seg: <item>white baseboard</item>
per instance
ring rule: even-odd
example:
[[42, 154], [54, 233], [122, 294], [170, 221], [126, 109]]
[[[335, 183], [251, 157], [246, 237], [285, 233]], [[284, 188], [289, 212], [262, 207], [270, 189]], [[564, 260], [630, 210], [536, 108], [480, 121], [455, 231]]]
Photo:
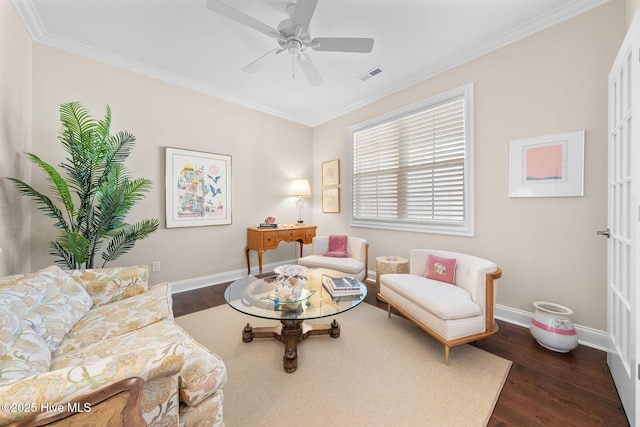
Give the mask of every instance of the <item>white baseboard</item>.
[[[171, 282], [171, 288], [172, 294], [174, 294], [228, 282], [247, 276], [247, 270], [243, 269], [183, 280], [181, 281]], [[608, 334], [604, 331], [598, 330], [583, 326], [578, 325], [574, 325], [578, 335], [578, 342], [583, 345], [607, 352]], [[533, 314], [525, 311], [496, 304], [495, 311], [495, 317], [500, 320], [523, 327], [529, 328], [531, 318]], [[296, 263], [295, 259], [275, 263], [263, 265], [263, 271], [271, 271], [279, 265], [291, 263]], [[259, 274], [259, 268], [256, 266], [251, 268], [251, 274], [255, 275]], [[367, 279], [375, 280], [375, 272], [369, 271]]]
[[[174, 294], [228, 282], [236, 280], [247, 276], [247, 270], [243, 268], [244, 269], [230, 271], [216, 274], [172, 282], [170, 283], [172, 295]], [[297, 260], [293, 259], [269, 264], [263, 264], [263, 272], [271, 271], [279, 265], [286, 264], [295, 264]], [[259, 266], [255, 266], [251, 268], [251, 275], [259, 275]]]
[[[608, 336], [607, 332], [587, 327], [574, 324], [578, 337], [579, 344], [603, 351], [607, 351]], [[528, 312], [496, 304], [495, 311], [495, 318], [513, 324], [527, 328], [529, 328], [531, 318], [533, 313]]]

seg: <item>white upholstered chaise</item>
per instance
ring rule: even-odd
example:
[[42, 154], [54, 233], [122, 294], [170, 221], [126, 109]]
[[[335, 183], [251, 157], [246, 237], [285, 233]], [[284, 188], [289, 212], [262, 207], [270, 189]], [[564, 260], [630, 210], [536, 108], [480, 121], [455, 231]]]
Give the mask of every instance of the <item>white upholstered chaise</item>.
[[[501, 271], [494, 262], [466, 254], [447, 251], [420, 249], [412, 249], [410, 253], [410, 272], [406, 274], [384, 274], [380, 276], [380, 289], [379, 298], [388, 303], [388, 315], [390, 316], [392, 307], [445, 345], [445, 364], [449, 363], [449, 351], [451, 347], [478, 340], [494, 334], [499, 330], [494, 318], [495, 292], [494, 281], [501, 277]], [[457, 262], [455, 270], [455, 285], [425, 277], [429, 253], [444, 258], [454, 258]]]

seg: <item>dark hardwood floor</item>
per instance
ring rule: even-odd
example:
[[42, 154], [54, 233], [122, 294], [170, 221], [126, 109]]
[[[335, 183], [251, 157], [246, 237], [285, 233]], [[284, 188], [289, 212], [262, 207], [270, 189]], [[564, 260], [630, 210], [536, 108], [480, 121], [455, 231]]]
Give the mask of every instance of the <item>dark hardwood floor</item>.
[[[498, 320], [500, 330], [498, 334], [478, 342], [479, 348], [514, 362], [488, 425], [497, 426], [629, 426], [606, 362], [606, 353], [580, 345], [570, 353], [562, 354], [542, 348], [532, 337], [527, 329]], [[223, 304], [226, 285], [221, 284], [173, 295], [173, 310], [176, 317]], [[370, 289], [365, 301], [386, 310], [386, 304], [376, 300], [373, 288], [375, 284], [367, 283]]]

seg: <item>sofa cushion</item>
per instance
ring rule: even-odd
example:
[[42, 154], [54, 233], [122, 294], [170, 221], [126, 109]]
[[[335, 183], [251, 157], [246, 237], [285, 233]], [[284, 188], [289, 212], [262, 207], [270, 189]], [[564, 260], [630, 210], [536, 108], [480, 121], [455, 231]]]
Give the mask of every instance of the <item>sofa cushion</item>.
[[352, 274], [359, 274], [364, 268], [364, 263], [353, 258], [341, 258], [327, 257], [320, 255], [310, 255], [299, 259], [297, 263], [312, 268], [324, 268], [337, 270]]
[[441, 281], [446, 283], [455, 284], [455, 279], [456, 259], [440, 257], [429, 253], [428, 258], [428, 263], [425, 277], [431, 279]]
[[0, 384], [31, 376], [40, 373], [48, 371], [51, 363], [51, 353], [50, 349], [42, 337], [34, 332], [32, 328], [22, 322], [17, 314], [7, 306], [0, 306]]
[[385, 285], [399, 294], [410, 299], [416, 304], [441, 319], [447, 320], [478, 316], [483, 314], [481, 307], [471, 300], [471, 295], [463, 289], [457, 286], [451, 286], [442, 282], [411, 274], [386, 274], [381, 276], [381, 280]]
[[35, 281], [29, 281], [37, 278], [37, 274], [31, 274], [27, 275], [19, 275], [13, 276], [0, 280], [0, 305], [8, 308], [19, 316], [26, 314], [39, 304], [44, 298], [45, 287], [40, 285]]
[[55, 357], [105, 339], [125, 334], [161, 320], [173, 318], [170, 286], [167, 282], [154, 286], [146, 292], [132, 297], [96, 307], [89, 311], [67, 334], [54, 354]]
[[25, 285], [43, 286], [44, 290], [43, 299], [28, 312], [21, 315], [21, 320], [43, 338], [53, 353], [67, 333], [91, 308], [93, 303], [87, 292], [59, 267], [52, 266], [40, 271], [36, 278], [19, 281], [16, 286]]
[[53, 352], [64, 336], [71, 328], [92, 306], [92, 302], [86, 291], [67, 275], [63, 270], [56, 266], [50, 266], [36, 273], [9, 277], [0, 280], [0, 304], [17, 315], [21, 322], [29, 326], [36, 333], [42, 337]]
[[28, 313], [33, 307], [37, 306], [44, 296], [44, 288], [32, 285], [18, 286], [17, 283], [28, 277], [33, 278], [37, 275], [16, 275], [0, 279], [0, 384], [31, 376], [48, 370], [51, 362], [51, 351], [41, 336], [35, 333], [32, 328], [22, 322], [20, 318], [22, 314]]
[[97, 269], [73, 270], [68, 273], [79, 283], [84, 287], [93, 300], [95, 305], [101, 305], [113, 302], [143, 293], [148, 289], [148, 270], [146, 265], [139, 265], [141, 266], [105, 268]]

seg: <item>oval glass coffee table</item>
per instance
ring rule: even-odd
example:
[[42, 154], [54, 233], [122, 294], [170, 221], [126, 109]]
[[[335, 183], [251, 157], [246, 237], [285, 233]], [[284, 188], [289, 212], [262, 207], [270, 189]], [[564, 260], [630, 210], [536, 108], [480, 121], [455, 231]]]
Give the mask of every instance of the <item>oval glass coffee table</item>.
[[291, 373], [297, 369], [297, 343], [312, 335], [329, 335], [336, 339], [340, 334], [340, 326], [335, 319], [329, 324], [305, 324], [305, 320], [325, 318], [345, 312], [359, 305], [364, 299], [367, 293], [366, 285], [358, 281], [361, 295], [334, 297], [322, 286], [322, 275], [335, 278], [344, 277], [344, 273], [326, 269], [312, 269], [307, 272], [307, 280], [302, 294], [298, 301], [290, 302], [275, 301], [274, 292], [278, 281], [275, 277], [261, 279], [251, 276], [236, 280], [227, 287], [224, 296], [227, 303], [239, 312], [258, 318], [276, 320], [282, 324], [274, 327], [254, 327], [249, 323], [243, 328], [242, 335], [243, 342], [251, 342], [255, 338], [275, 338], [285, 344], [283, 363], [285, 371]]

